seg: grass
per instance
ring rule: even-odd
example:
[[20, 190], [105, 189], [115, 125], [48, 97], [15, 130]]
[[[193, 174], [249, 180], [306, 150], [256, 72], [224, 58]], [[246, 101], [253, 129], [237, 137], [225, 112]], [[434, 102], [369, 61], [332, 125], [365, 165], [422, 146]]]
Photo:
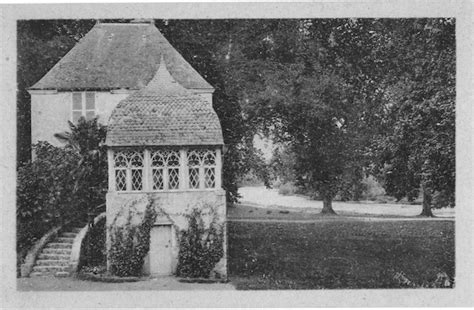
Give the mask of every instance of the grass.
[[314, 218], [314, 216], [318, 214], [320, 210], [316, 210], [298, 209], [289, 211], [288, 208], [280, 208], [276, 207], [268, 208], [263, 208], [255, 207], [247, 205], [240, 205], [228, 208], [227, 213], [227, 217], [230, 219], [265, 219], [288, 220], [309, 220]]
[[435, 281], [438, 273], [446, 272], [450, 278], [454, 279], [454, 221], [387, 221], [374, 222], [352, 221], [319, 221], [314, 223], [229, 223], [228, 261], [230, 280], [239, 289], [302, 289], [397, 288], [402, 286], [395, 278], [397, 273], [402, 272], [417, 286], [428, 285]]

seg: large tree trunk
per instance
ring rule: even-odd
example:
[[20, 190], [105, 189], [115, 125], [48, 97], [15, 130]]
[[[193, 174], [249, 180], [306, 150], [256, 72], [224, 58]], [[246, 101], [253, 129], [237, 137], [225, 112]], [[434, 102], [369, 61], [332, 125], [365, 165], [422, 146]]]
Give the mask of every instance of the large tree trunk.
[[321, 212], [321, 214], [330, 215], [337, 215], [335, 211], [333, 210], [332, 205], [332, 199], [328, 198], [324, 198], [323, 201], [323, 208]]
[[431, 207], [432, 207], [432, 194], [430, 190], [430, 189], [425, 186], [422, 187], [423, 192], [423, 196], [422, 213], [420, 214], [421, 216], [434, 217]]

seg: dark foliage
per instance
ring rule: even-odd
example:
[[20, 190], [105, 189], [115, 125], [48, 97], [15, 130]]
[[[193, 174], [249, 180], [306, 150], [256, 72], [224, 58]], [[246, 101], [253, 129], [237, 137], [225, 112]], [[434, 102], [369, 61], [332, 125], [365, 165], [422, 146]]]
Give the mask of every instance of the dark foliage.
[[100, 204], [105, 203], [105, 194], [107, 183], [107, 160], [105, 154], [105, 149], [102, 144], [105, 139], [105, 128], [97, 124], [96, 120], [87, 121], [80, 119], [78, 125], [70, 124], [71, 132], [57, 135], [66, 142], [66, 146], [62, 148], [55, 147], [46, 142], [40, 142], [33, 146], [35, 157], [33, 161], [25, 163], [18, 168], [17, 185], [17, 248], [19, 259], [23, 257], [30, 246], [54, 226], [71, 222], [82, 223], [87, 222], [89, 214]]
[[134, 214], [129, 207], [129, 211], [126, 224], [122, 227], [114, 224], [120, 213], [110, 226], [110, 242], [111, 246], [109, 250], [110, 264], [110, 270], [111, 274], [120, 277], [141, 276], [145, 257], [149, 250], [150, 244], [150, 232], [156, 218], [157, 214], [153, 205], [150, 201], [147, 206], [141, 224], [136, 226], [131, 223], [132, 218]]
[[222, 228], [217, 225], [215, 216], [207, 229], [205, 228], [202, 218], [202, 211], [198, 209], [193, 209], [192, 213], [188, 215], [188, 229], [181, 231], [179, 253], [177, 271], [177, 276], [195, 278], [208, 278], [212, 270], [223, 255], [223, 235]]
[[93, 212], [94, 208], [100, 204], [105, 203], [105, 196], [107, 189], [108, 180], [107, 165], [107, 158], [105, 142], [106, 136], [106, 127], [97, 122], [97, 118], [88, 121], [84, 117], [80, 117], [76, 125], [68, 121], [70, 132], [59, 133], [55, 134], [56, 138], [65, 143], [65, 147], [79, 154], [80, 158], [75, 169], [70, 172], [74, 175], [74, 187], [76, 195], [80, 197], [81, 209], [85, 212]]
[[17, 225], [17, 253], [22, 257], [33, 243], [44, 235], [47, 231], [55, 226], [77, 218], [80, 214], [74, 190], [74, 177], [71, 173], [76, 167], [79, 157], [76, 152], [55, 147], [46, 142], [40, 142], [34, 146], [36, 157], [33, 162], [29, 162], [19, 167], [17, 175], [17, 209], [16, 213]]
[[106, 266], [106, 224], [106, 220], [104, 217], [102, 220], [98, 221], [95, 225], [91, 226], [86, 236], [83, 240], [81, 250], [81, 254], [79, 268], [81, 269], [84, 267], [102, 267]]

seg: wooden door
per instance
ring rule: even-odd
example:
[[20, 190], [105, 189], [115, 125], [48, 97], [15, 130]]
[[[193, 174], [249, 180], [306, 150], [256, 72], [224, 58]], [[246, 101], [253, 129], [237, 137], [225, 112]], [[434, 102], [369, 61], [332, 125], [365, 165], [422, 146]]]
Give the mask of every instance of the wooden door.
[[170, 275], [172, 272], [172, 266], [171, 243], [171, 225], [158, 225], [160, 226], [155, 226], [151, 229], [150, 240], [150, 274], [155, 275]]

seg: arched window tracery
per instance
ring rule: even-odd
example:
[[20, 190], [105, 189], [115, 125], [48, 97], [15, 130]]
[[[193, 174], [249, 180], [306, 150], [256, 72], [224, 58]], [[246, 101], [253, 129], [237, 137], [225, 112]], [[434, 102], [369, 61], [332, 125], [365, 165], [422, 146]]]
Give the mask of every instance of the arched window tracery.
[[217, 150], [213, 149], [196, 148], [186, 149], [179, 150], [167, 149], [123, 150], [114, 150], [110, 158], [113, 162], [110, 167], [113, 171], [110, 177], [111, 183], [111, 189], [118, 191], [153, 191], [184, 190], [189, 189], [193, 190], [214, 189], [217, 185]]
[[139, 191], [143, 189], [143, 178], [144, 160], [144, 156], [142, 151], [119, 151], [114, 153], [115, 186], [117, 191]]

